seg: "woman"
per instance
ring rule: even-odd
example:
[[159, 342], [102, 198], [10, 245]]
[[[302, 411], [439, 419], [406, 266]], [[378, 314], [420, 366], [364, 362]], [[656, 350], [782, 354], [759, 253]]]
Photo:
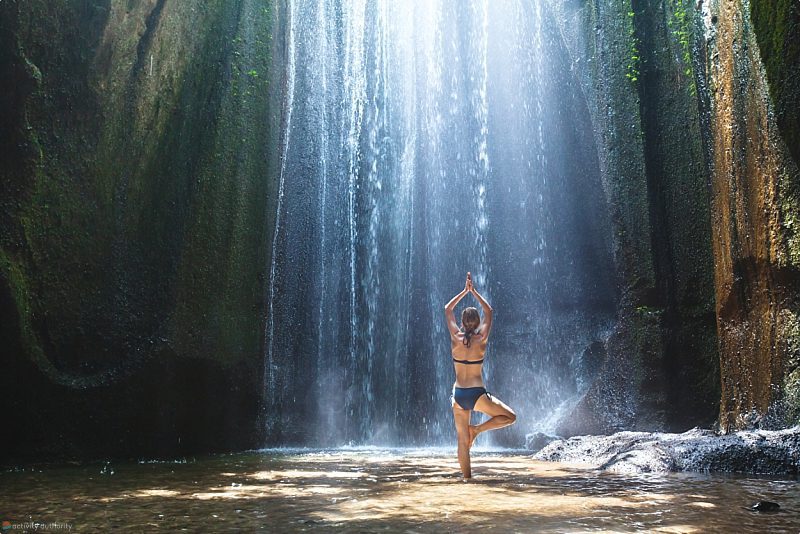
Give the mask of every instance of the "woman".
[[[445, 306], [445, 313], [451, 340], [451, 349], [456, 375], [451, 400], [455, 424], [458, 436], [458, 459], [464, 479], [472, 478], [469, 451], [477, 436], [482, 432], [507, 426], [515, 422], [517, 414], [509, 407], [485, 390], [482, 379], [482, 364], [492, 324], [492, 307], [473, 287], [470, 273], [468, 272], [464, 289]], [[473, 294], [480, 304], [484, 313], [483, 324], [477, 309], [472, 306], [463, 310], [461, 320], [462, 328], [458, 327], [454, 314], [455, 306], [469, 293]], [[490, 419], [479, 425], [470, 425], [470, 417], [473, 409], [488, 415]]]

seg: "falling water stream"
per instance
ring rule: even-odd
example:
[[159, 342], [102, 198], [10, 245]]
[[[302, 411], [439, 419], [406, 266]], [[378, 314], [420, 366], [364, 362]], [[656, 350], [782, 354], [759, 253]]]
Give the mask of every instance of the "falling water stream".
[[586, 346], [605, 337], [613, 321], [616, 301], [606, 206], [586, 103], [571, 73], [570, 59], [543, 3], [518, 0], [431, 0], [408, 2], [349, 0], [289, 0], [284, 17], [285, 83], [280, 176], [271, 256], [266, 366], [266, 418], [269, 443], [332, 446], [350, 444], [434, 445], [453, 439], [449, 392], [454, 379], [442, 306], [463, 287], [466, 270], [495, 308], [495, 324], [484, 370], [488, 389], [517, 410], [519, 424], [495, 438], [498, 444], [518, 445], [526, 431], [549, 431], [582, 390], [580, 357]]

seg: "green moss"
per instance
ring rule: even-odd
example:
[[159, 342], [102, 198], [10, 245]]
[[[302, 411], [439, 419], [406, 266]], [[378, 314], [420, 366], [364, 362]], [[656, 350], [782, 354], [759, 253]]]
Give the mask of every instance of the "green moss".
[[658, 315], [662, 314], [664, 310], [660, 308], [657, 308], [649, 306], [639, 306], [635, 308], [637, 314], [644, 316], [649, 316]]
[[[22, 181], [27, 188], [13, 219], [20, 235], [3, 236], [0, 246], [21, 245], [13, 281], [26, 282], [21, 317], [37, 318], [21, 322], [32, 356], [63, 371], [63, 376], [94, 376], [154, 355], [167, 343], [178, 356], [199, 356], [227, 363], [247, 358], [259, 365], [263, 330], [263, 271], [267, 262], [265, 217], [271, 168], [267, 129], [272, 127], [269, 82], [272, 22], [271, 1], [195, 0], [165, 5], [146, 40], [134, 30], [150, 11], [145, 2], [126, 7], [109, 3], [114, 19], [85, 17], [88, 7], [80, 2], [32, 0], [20, 12], [20, 54], [35, 85], [24, 115], [31, 160]], [[140, 57], [147, 58], [146, 67], [135, 68]], [[35, 335], [47, 332], [40, 345]]]
[[[230, 87], [221, 91], [225, 95], [220, 103], [219, 119], [209, 137], [212, 143], [201, 156], [197, 176], [196, 193], [191, 202], [193, 217], [187, 224], [184, 251], [178, 269], [175, 310], [171, 322], [176, 341], [187, 352], [209, 351], [226, 360], [235, 360], [257, 350], [261, 343], [263, 313], [258, 311], [263, 301], [267, 246], [263, 216], [268, 195], [268, 135], [256, 134], [252, 125], [270, 125], [269, 79], [259, 73], [268, 73], [271, 62], [269, 41], [273, 22], [270, 9], [258, 8], [245, 13], [233, 39], [231, 51], [230, 76], [220, 76], [230, 80]], [[197, 286], [210, 289], [198, 291]]]
[[635, 14], [632, 5], [627, 13], [628, 54], [626, 65], [626, 77], [634, 84], [639, 80], [641, 59], [639, 49], [639, 43], [635, 33]]
[[[24, 435], [15, 447], [35, 451], [67, 448], [119, 453], [123, 441], [137, 454], [156, 442], [158, 455], [191, 442], [194, 433], [207, 443], [239, 443], [263, 431], [254, 427], [262, 392], [264, 269], [267, 264], [267, 217], [272, 174], [271, 129], [281, 114], [268, 106], [275, 88], [270, 86], [271, 0], [184, 0], [177, 2], [98, 0], [0, 0], [0, 70], [16, 90], [0, 125], [13, 157], [0, 158], [0, 344], [7, 349], [1, 374], [19, 378], [9, 393], [11, 425]], [[147, 414], [131, 398], [158, 398], [158, 410]]]
[[789, 426], [800, 424], [800, 314], [790, 309], [784, 309], [781, 313], [780, 323], [782, 327], [778, 335], [785, 343], [785, 353], [786, 357], [783, 363], [784, 380], [782, 390], [779, 394], [779, 407], [778, 412], [781, 419], [778, 423], [782, 426]]
[[667, 22], [679, 51], [679, 61], [681, 61], [682, 73], [688, 80], [688, 87], [691, 96], [696, 96], [697, 92], [696, 85], [694, 80], [692, 63], [693, 17], [693, 0], [672, 0], [666, 4], [672, 13]]
[[797, 177], [792, 177], [790, 171], [785, 169], [781, 174], [778, 183], [781, 225], [786, 242], [787, 256], [778, 258], [778, 263], [786, 266], [787, 263], [795, 268], [800, 268], [800, 185]]
[[31, 296], [22, 265], [11, 258], [4, 250], [0, 249], [0, 274], [7, 282], [17, 314], [17, 321], [22, 347], [31, 358], [41, 364], [44, 363], [44, 354], [39, 340], [32, 323], [32, 317]]
[[800, 163], [800, 106], [796, 105], [800, 97], [800, 3], [795, 0], [752, 0], [749, 2], [751, 18], [769, 83], [769, 91], [776, 108], [778, 124], [795, 162]]

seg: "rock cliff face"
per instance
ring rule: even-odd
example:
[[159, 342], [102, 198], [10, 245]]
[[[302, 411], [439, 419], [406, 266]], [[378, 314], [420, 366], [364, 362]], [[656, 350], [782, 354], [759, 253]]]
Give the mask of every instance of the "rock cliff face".
[[584, 399], [562, 420], [562, 434], [605, 433], [624, 428], [681, 430], [717, 419], [723, 431], [753, 426], [782, 427], [798, 422], [799, 357], [797, 240], [798, 182], [798, 108], [800, 76], [800, 7], [794, 2], [634, 1], [629, 2], [551, 2], [555, 20], [565, 35], [590, 104], [615, 229], [617, 269], [623, 295], [617, 328], [605, 343], [605, 362]]
[[257, 444], [264, 318], [263, 310], [269, 210], [270, 141], [276, 117], [270, 106], [273, 2], [241, 0], [166, 2], [162, 0], [83, 2], [7, 1], [0, 4], [0, 71], [5, 82], [0, 102], [0, 176], [0, 307], [3, 348], [0, 375], [14, 378], [4, 382], [4, 420], [22, 439], [9, 440], [11, 457], [40, 456], [43, 451], [66, 454], [156, 454], [245, 447]]
[[714, 249], [716, 306], [722, 386], [720, 424], [725, 431], [758, 423], [769, 427], [796, 423], [800, 414], [800, 269], [800, 247], [798, 222], [800, 174], [797, 166], [800, 143], [798, 136], [798, 103], [800, 99], [800, 6], [795, 2], [752, 2], [743, 2], [719, 2], [709, 5], [705, 17], [707, 40], [707, 60], [705, 76], [709, 87], [709, 132], [712, 161], [712, 240]]
[[659, 429], [681, 430], [696, 425], [710, 425], [718, 415], [719, 373], [714, 317], [713, 266], [711, 253], [709, 195], [706, 183], [710, 173], [701, 135], [703, 131], [692, 57], [688, 50], [695, 37], [691, 2], [644, 2], [550, 2], [554, 23], [559, 25], [572, 54], [576, 74], [582, 81], [593, 122], [614, 232], [618, 284], [622, 295], [615, 332], [605, 341], [605, 360], [587, 394], [563, 420], [558, 431], [563, 434], [606, 433], [622, 429], [654, 430]]

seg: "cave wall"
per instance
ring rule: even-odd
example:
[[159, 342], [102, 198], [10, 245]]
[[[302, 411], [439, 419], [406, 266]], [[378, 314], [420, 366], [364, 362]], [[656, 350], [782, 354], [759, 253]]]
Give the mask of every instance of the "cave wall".
[[751, 427], [784, 427], [800, 422], [800, 344], [797, 312], [800, 283], [797, 267], [798, 158], [798, 99], [800, 92], [800, 4], [790, 1], [633, 0], [619, 3], [579, 1], [550, 3], [555, 19], [571, 49], [575, 74], [582, 82], [591, 109], [615, 231], [618, 283], [625, 298], [619, 307], [617, 329], [605, 342], [603, 366], [583, 400], [564, 419], [560, 429], [564, 434], [597, 433], [631, 428], [680, 430], [717, 421], [722, 431]]
[[558, 432], [567, 435], [611, 432], [624, 429], [651, 430], [684, 430], [694, 425], [711, 425], [718, 413], [719, 379], [713, 291], [713, 265], [709, 226], [710, 215], [707, 182], [710, 172], [701, 134], [702, 122], [691, 55], [684, 54], [693, 37], [691, 15], [685, 16], [691, 2], [630, 1], [620, 2], [550, 2], [554, 22], [559, 26], [573, 59], [573, 72], [581, 81], [593, 121], [606, 195], [611, 211], [617, 280], [622, 296], [614, 331], [604, 342], [604, 361], [586, 395], [563, 419]]
[[709, 134], [712, 163], [712, 234], [715, 262], [715, 285], [722, 391], [719, 423], [723, 431], [752, 426], [779, 427], [800, 423], [800, 307], [800, 243], [798, 239], [800, 206], [798, 160], [800, 141], [798, 134], [798, 103], [800, 99], [800, 6], [795, 2], [750, 1], [710, 2], [704, 15], [707, 43], [705, 75], [709, 88]]
[[7, 82], [0, 93], [0, 348], [0, 376], [4, 377], [3, 421], [24, 439], [10, 440], [6, 460], [67, 456], [184, 454], [195, 451], [243, 448], [260, 443], [265, 278], [273, 156], [279, 109], [272, 104], [277, 90], [270, 80], [275, 3], [267, 0], [167, 1], [163, 0], [19, 0], [0, 3], [0, 71]]
[[716, 418], [719, 399], [719, 368], [716, 350], [713, 279], [713, 261], [709, 228], [710, 222], [708, 180], [710, 170], [703, 142], [701, 112], [692, 51], [696, 49], [698, 37], [693, 19], [695, 2], [679, 0], [667, 1], [635, 0], [628, 15], [633, 21], [638, 63], [635, 73], [644, 144], [655, 281], [650, 303], [646, 304], [660, 319], [665, 379], [659, 386], [665, 387], [666, 429], [684, 430], [696, 425], [708, 426]]

